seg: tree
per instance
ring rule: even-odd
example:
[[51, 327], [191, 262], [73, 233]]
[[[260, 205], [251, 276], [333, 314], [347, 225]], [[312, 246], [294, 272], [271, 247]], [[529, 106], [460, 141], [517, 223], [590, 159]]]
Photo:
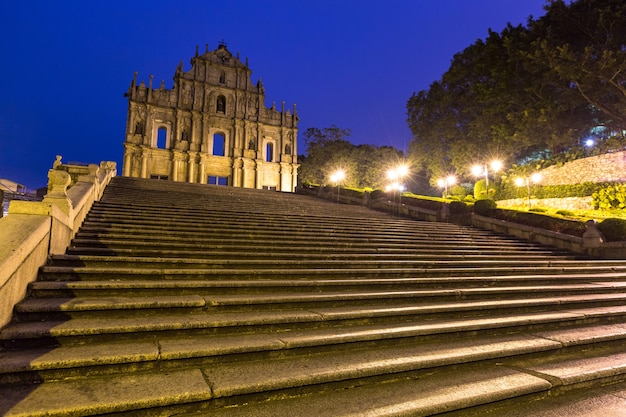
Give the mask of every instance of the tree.
[[341, 129], [334, 125], [330, 127], [321, 129], [315, 128], [308, 128], [304, 133], [304, 143], [307, 148], [306, 155], [300, 158], [301, 164], [299, 171], [299, 175], [300, 181], [304, 183], [323, 184], [327, 183], [332, 172], [342, 169], [347, 173], [344, 185], [353, 184], [355, 177], [356, 168], [351, 159], [351, 153], [354, 146], [346, 139], [352, 132], [348, 129]]
[[330, 175], [338, 170], [343, 170], [346, 174], [340, 185], [344, 186], [363, 188], [383, 188], [386, 172], [391, 165], [397, 165], [399, 161], [404, 159], [401, 151], [389, 146], [377, 147], [370, 145], [354, 145], [345, 139], [351, 133], [349, 129], [341, 129], [334, 125], [328, 128], [308, 128], [304, 133], [304, 141], [307, 148], [305, 156], [299, 158], [301, 165], [299, 169], [299, 178], [303, 183], [322, 184], [331, 184]]
[[531, 26], [532, 31], [539, 33], [535, 46], [537, 51], [535, 63], [539, 61], [545, 62], [554, 73], [564, 82], [569, 84], [589, 104], [598, 111], [598, 123], [622, 131], [626, 126], [626, 4], [623, 0], [580, 0], [567, 5], [561, 0], [552, 0], [547, 10], [547, 14]]
[[464, 174], [473, 161], [507, 156], [511, 162], [522, 161], [536, 154], [558, 154], [576, 146], [589, 130], [599, 125], [613, 127], [613, 131], [622, 131], [626, 117], [626, 83], [623, 75], [626, 70], [626, 3], [620, 0], [580, 0], [567, 6], [562, 0], [553, 0], [546, 5], [547, 15], [539, 20], [528, 19], [528, 27], [508, 25], [500, 34], [490, 31], [486, 39], [479, 40], [454, 56], [450, 67], [439, 81], [432, 83], [428, 90], [413, 93], [407, 103], [407, 120], [413, 135], [409, 156], [432, 176], [431, 182], [453, 170]]

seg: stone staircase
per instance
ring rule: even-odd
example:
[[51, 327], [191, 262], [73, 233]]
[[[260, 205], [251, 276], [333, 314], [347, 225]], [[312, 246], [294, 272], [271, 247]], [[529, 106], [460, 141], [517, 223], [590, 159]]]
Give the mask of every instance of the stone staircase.
[[108, 187], [102, 200], [96, 204], [65, 255], [52, 256], [29, 291], [29, 296], [15, 308], [14, 320], [0, 331], [0, 416], [318, 416], [504, 416], [579, 415], [568, 408], [575, 402], [598, 408], [597, 398], [607, 398], [623, 410], [626, 404], [626, 261], [591, 260], [478, 230], [451, 224], [410, 221], [360, 207], [328, 203], [311, 197], [276, 192], [116, 177]]

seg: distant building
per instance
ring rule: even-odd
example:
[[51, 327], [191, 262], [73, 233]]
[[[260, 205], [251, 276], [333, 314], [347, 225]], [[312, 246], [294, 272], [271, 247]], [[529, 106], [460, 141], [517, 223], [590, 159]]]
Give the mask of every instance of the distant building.
[[8, 213], [9, 204], [11, 200], [39, 201], [43, 198], [36, 193], [28, 190], [27, 187], [14, 181], [7, 179], [0, 179], [0, 217], [6, 216]]
[[265, 105], [265, 89], [260, 79], [255, 85], [250, 79], [252, 71], [228, 50], [223, 43], [215, 50], [198, 55], [198, 49], [191, 61], [192, 68], [185, 73], [181, 62], [175, 72], [173, 89], [166, 89], [163, 83], [155, 90], [152, 75], [148, 87], [142, 82], [137, 86], [137, 72], [128, 91], [128, 113], [122, 174], [126, 176], [251, 188], [262, 188], [293, 192], [297, 183], [297, 131], [298, 117], [295, 104], [292, 111], [285, 109], [284, 101], [279, 111], [274, 104], [269, 109]]
[[0, 179], [0, 189], [6, 193], [17, 194], [26, 194], [27, 190], [26, 186], [7, 179]]

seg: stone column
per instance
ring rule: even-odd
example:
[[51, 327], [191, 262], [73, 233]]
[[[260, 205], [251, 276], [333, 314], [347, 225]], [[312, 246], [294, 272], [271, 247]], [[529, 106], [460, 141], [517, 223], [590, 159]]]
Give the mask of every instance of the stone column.
[[148, 178], [148, 166], [149, 160], [151, 156], [151, 151], [147, 149], [143, 149], [142, 151], [141, 158], [141, 173], [140, 177], [143, 178]]
[[242, 170], [243, 166], [243, 162], [242, 158], [236, 158], [235, 160], [234, 158], [233, 169], [233, 175], [232, 186], [237, 187], [243, 187], [243, 174]]
[[195, 183], [196, 181], [195, 175], [196, 167], [196, 160], [197, 154], [194, 152], [190, 152], [189, 154], [188, 169], [188, 182], [191, 183]]
[[125, 176], [131, 176], [132, 170], [131, 163], [132, 165], [132, 156], [135, 150], [131, 148], [131, 147], [126, 144], [125, 143], [125, 148], [123, 166], [123, 170], [122, 175]]

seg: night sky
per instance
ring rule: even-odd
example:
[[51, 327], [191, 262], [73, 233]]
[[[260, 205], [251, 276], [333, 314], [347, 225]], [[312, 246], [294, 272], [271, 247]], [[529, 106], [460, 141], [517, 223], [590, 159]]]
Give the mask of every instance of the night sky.
[[47, 185], [47, 172], [59, 153], [65, 162], [98, 163], [103, 160], [117, 161], [120, 175], [128, 101], [124, 96], [137, 70], [138, 82], [154, 75], [155, 88], [165, 79], [165, 88], [172, 88], [175, 67], [182, 61], [187, 72], [197, 44], [203, 54], [207, 42], [211, 51], [223, 40], [234, 55], [239, 51], [242, 62], [248, 57], [254, 83], [261, 77], [266, 89], [266, 106], [284, 103], [290, 110], [296, 102], [300, 118], [298, 154], [306, 152], [301, 139], [306, 128], [336, 126], [353, 130], [349, 140], [355, 144], [391, 145], [406, 152], [412, 135], [407, 127], [405, 103], [413, 92], [424, 90], [447, 70], [454, 54], [488, 35], [489, 28], [499, 33], [507, 24], [526, 24], [528, 16], [542, 17], [544, 0], [255, 0], [201, 0], [171, 1], [66, 0], [4, 1], [0, 4], [1, 85], [0, 94], [0, 176], [20, 183], [32, 189]]

